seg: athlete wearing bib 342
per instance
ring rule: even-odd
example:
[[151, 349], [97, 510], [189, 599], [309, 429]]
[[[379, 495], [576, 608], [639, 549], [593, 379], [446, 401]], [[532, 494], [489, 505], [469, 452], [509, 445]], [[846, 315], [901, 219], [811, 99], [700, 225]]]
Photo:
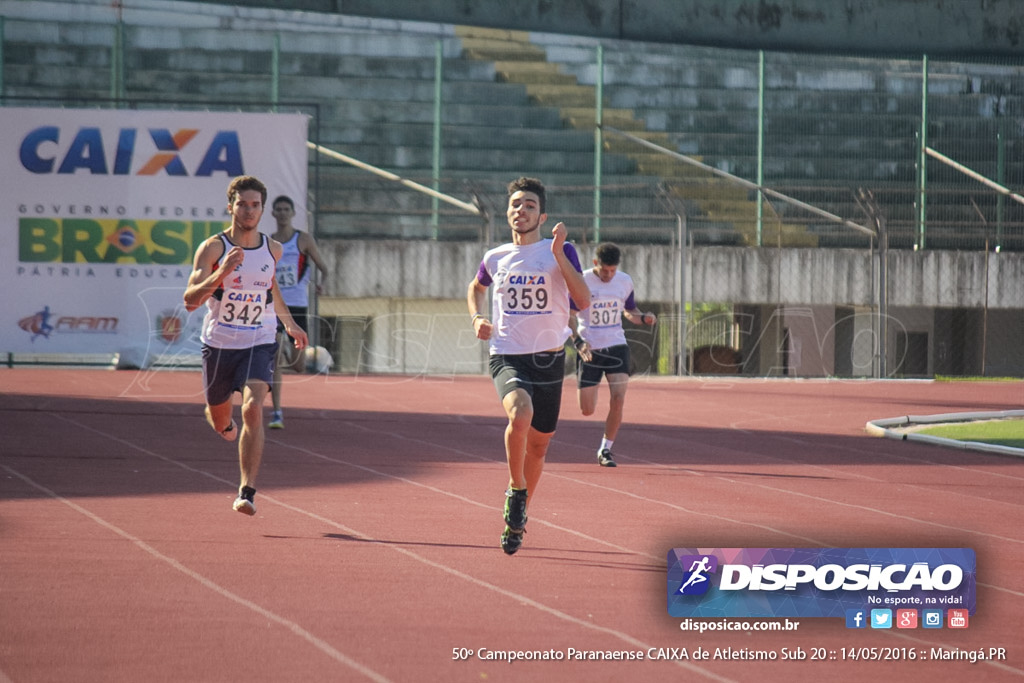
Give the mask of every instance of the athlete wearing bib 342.
[[602, 441], [597, 450], [597, 461], [603, 467], [616, 467], [612, 447], [622, 421], [630, 370], [629, 350], [621, 322], [623, 317], [636, 324], [654, 325], [658, 320], [653, 313], [643, 313], [636, 308], [632, 278], [627, 274], [618, 270], [621, 254], [619, 247], [611, 243], [602, 243], [597, 248], [593, 268], [584, 273], [584, 279], [591, 292], [588, 309], [578, 312], [574, 302], [571, 323], [575, 328], [574, 345], [578, 350], [577, 361], [578, 399], [582, 414], [589, 416], [596, 411], [598, 387], [603, 376], [607, 377], [610, 391], [610, 402]]
[[[278, 317], [300, 350], [308, 343], [305, 332], [296, 325], [286, 307], [274, 305], [282, 300], [275, 276], [275, 266], [282, 253], [281, 244], [257, 231], [267, 194], [264, 183], [251, 176], [240, 176], [232, 181], [227, 191], [231, 225], [227, 230], [204, 241], [197, 250], [184, 298], [185, 309], [192, 311], [206, 303], [207, 309], [201, 334], [206, 422], [224, 439], [238, 442], [241, 483], [233, 509], [248, 515], [254, 515], [255, 480], [262, 457], [264, 438], [262, 420], [262, 405], [270, 388], [277, 346], [276, 333]], [[232, 417], [234, 392], [242, 392], [242, 435]]]
[[[509, 184], [507, 218], [514, 241], [487, 252], [468, 290], [467, 301], [477, 338], [489, 341], [490, 371], [508, 420], [504, 438], [510, 478], [504, 506], [505, 529], [501, 536], [501, 547], [510, 556], [520, 548], [525, 530], [527, 505], [539, 483], [548, 447], [557, 425], [564, 374], [564, 345], [571, 333], [568, 324], [570, 295], [575, 302], [590, 301], [574, 246], [566, 242], [567, 228], [560, 222], [552, 229], [552, 239], [543, 239], [540, 229], [547, 217], [545, 212], [546, 192], [540, 180], [521, 178]], [[485, 315], [487, 292], [493, 284], [494, 290], [491, 318]]]

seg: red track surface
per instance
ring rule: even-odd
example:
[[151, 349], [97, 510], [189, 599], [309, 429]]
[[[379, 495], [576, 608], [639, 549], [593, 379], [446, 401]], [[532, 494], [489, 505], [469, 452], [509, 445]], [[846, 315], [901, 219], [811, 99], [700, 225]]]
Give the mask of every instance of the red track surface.
[[[203, 421], [198, 373], [17, 369], [0, 373], [0, 683], [147, 681], [494, 681], [869, 680], [1021, 680], [1024, 670], [1024, 460], [865, 436], [867, 420], [904, 415], [1020, 408], [1024, 394], [1021, 383], [633, 380], [617, 445], [619, 468], [600, 469], [593, 459], [602, 421], [579, 417], [571, 380], [541, 486], [531, 501], [529, 532], [518, 555], [506, 557], [498, 547], [505, 479], [500, 406], [487, 378], [285, 377], [286, 430], [269, 433], [254, 519], [230, 510], [238, 480], [236, 447], [217, 438]], [[851, 631], [838, 619], [802, 619], [797, 632], [686, 632], [666, 611], [666, 553], [673, 547], [973, 547], [978, 558], [978, 608], [967, 630]], [[491, 661], [477, 655], [453, 662], [453, 650], [625, 650], [728, 648], [743, 651], [804, 651], [805, 661]], [[931, 648], [1007, 648], [1004, 662], [843, 661], [843, 648], [898, 647], [931, 654]], [[820, 647], [830, 658], [810, 661]]]

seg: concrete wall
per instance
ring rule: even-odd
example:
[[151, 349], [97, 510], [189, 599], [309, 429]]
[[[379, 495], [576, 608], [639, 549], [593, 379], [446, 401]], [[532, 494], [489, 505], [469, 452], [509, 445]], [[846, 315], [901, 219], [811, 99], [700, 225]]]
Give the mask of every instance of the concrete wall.
[[[744, 358], [744, 372], [757, 375], [824, 376], [873, 376], [878, 361], [874, 358], [877, 318], [872, 309], [872, 294], [878, 271], [877, 256], [861, 250], [771, 249], [709, 247], [690, 250], [687, 261], [687, 301], [734, 304]], [[334, 352], [341, 370], [349, 372], [449, 375], [486, 372], [486, 345], [474, 338], [465, 307], [466, 289], [486, 248], [479, 243], [414, 241], [323, 241], [320, 248], [331, 273], [318, 311], [329, 331], [322, 343]], [[887, 374], [979, 374], [1024, 376], [1024, 260], [1024, 254], [951, 252], [891, 252], [888, 274], [890, 307], [884, 330]], [[662, 246], [629, 246], [624, 252], [621, 268], [633, 276], [640, 306], [662, 311], [660, 325], [675, 325], [679, 299], [676, 269], [678, 254]], [[583, 264], [591, 263], [593, 247], [579, 246]]]
[[[689, 251], [686, 268], [690, 301], [785, 305], [870, 306], [874, 300], [873, 289], [878, 270], [877, 257], [866, 250], [840, 249], [787, 249], [728, 247], [698, 247]], [[462, 299], [487, 247], [475, 242], [324, 240], [321, 249], [333, 274], [328, 283], [328, 295], [355, 298], [368, 297]], [[890, 306], [933, 308], [984, 308], [1018, 310], [1024, 307], [1024, 254], [1014, 252], [890, 251], [887, 276]], [[639, 301], [668, 303], [679, 300], [676, 276], [678, 253], [666, 246], [625, 246], [621, 268], [633, 277]], [[580, 245], [581, 261], [587, 266], [593, 257], [592, 245]]]

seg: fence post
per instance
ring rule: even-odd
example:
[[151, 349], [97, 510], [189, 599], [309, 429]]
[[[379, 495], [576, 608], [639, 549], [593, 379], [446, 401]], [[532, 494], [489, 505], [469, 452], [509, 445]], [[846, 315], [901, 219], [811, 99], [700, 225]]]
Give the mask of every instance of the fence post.
[[117, 8], [118, 14], [117, 21], [114, 26], [114, 37], [111, 56], [110, 90], [111, 98], [117, 100], [123, 99], [125, 95], [125, 86], [124, 79], [125, 75], [124, 60], [124, 25], [122, 17], [120, 3]]
[[4, 105], [4, 81], [3, 77], [4, 67], [4, 61], [3, 56], [5, 39], [4, 41], [4, 17], [0, 14], [0, 105]]
[[[432, 173], [433, 179], [432, 186], [436, 193], [440, 191], [440, 167], [442, 134], [441, 127], [442, 99], [443, 73], [443, 43], [441, 38], [436, 41], [435, 49], [434, 92], [432, 142]], [[435, 195], [431, 200], [431, 239], [437, 240], [439, 235], [439, 200]]]
[[604, 61], [603, 46], [599, 43], [596, 50], [595, 116], [594, 149], [594, 162], [593, 237], [595, 243], [600, 243], [601, 217], [601, 196], [603, 149], [603, 95]]
[[274, 34], [274, 39], [272, 48], [271, 71], [271, 102], [272, 104], [271, 111], [277, 114], [279, 99], [280, 71], [280, 59], [281, 37], [279, 32]]
[[[1002, 118], [999, 119], [1000, 126], [997, 135], [997, 182], [1004, 187], [1006, 186], [1005, 171], [1005, 141], [1004, 128], [1005, 120]], [[997, 251], [1001, 249], [1001, 245], [1005, 215], [1005, 195], [1001, 193], [996, 197], [997, 205], [997, 218], [995, 247]]]
[[918, 218], [916, 247], [922, 250], [926, 248], [926, 225], [927, 157], [926, 150], [928, 143], [927, 133], [928, 119], [928, 56], [924, 54], [922, 60], [921, 124], [919, 138], [920, 145], [918, 151], [918, 178], [919, 182], [918, 191]]
[[[757, 175], [756, 182], [759, 187], [763, 187], [764, 175], [764, 132], [765, 110], [765, 54], [763, 50], [759, 52], [758, 71], [758, 117], [757, 140]], [[763, 212], [764, 197], [759, 188], [756, 207], [756, 239], [754, 243], [758, 246], [762, 246]]]

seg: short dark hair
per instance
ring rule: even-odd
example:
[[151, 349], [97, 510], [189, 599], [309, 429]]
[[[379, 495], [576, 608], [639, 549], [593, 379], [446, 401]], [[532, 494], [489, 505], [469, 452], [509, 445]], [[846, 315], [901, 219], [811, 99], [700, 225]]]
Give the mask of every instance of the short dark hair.
[[540, 213], [546, 213], [546, 191], [544, 185], [539, 179], [527, 177], [520, 177], [508, 184], [507, 193], [509, 197], [513, 194], [519, 191], [526, 192], [530, 192], [538, 196]]
[[616, 244], [609, 242], [598, 244], [596, 251], [596, 258], [602, 265], [609, 266], [618, 266], [621, 258], [621, 250]]
[[293, 200], [288, 196], [284, 195], [280, 195], [275, 198], [271, 205], [273, 207], [282, 202], [286, 203], [294, 210], [295, 206]]
[[228, 205], [231, 206], [239, 194], [244, 191], [254, 190], [260, 192], [261, 196], [261, 203], [266, 206], [267, 189], [263, 182], [253, 176], [244, 175], [234, 178], [227, 189]]

